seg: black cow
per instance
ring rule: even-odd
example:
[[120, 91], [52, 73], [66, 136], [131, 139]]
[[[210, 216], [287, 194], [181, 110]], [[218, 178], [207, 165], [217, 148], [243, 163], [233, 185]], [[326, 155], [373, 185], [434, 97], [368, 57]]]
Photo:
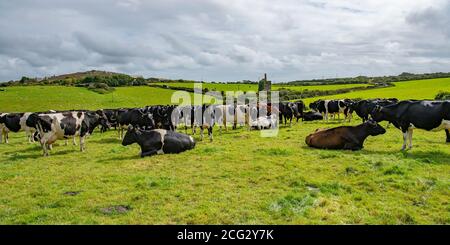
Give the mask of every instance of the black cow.
[[[117, 130], [117, 117], [116, 119], [117, 113], [117, 109], [104, 109], [102, 110], [107, 119], [108, 123], [111, 126], [109, 127], [114, 127], [115, 130]], [[102, 133], [107, 131], [108, 129], [108, 128], [101, 126], [100, 130]]]
[[195, 142], [192, 137], [185, 134], [180, 133], [163, 129], [144, 130], [131, 126], [130, 125], [122, 142], [123, 147], [131, 144], [136, 143], [141, 147], [140, 157], [151, 156], [157, 154], [174, 153], [178, 153], [195, 148]]
[[122, 138], [123, 138], [124, 129], [130, 125], [134, 126], [135, 127], [139, 127], [145, 129], [154, 129], [155, 127], [155, 123], [153, 119], [153, 115], [152, 114], [148, 112], [144, 112], [144, 110], [140, 108], [135, 108], [133, 109], [121, 109], [117, 111], [117, 123], [119, 127], [118, 130], [120, 140]]
[[293, 118], [296, 114], [295, 111], [294, 104], [290, 102], [281, 102], [279, 105], [279, 119], [282, 124], [283, 120], [284, 117], [284, 124], [286, 125], [288, 120], [289, 120], [289, 124], [291, 127]]
[[365, 140], [369, 135], [374, 136], [386, 133], [386, 130], [374, 121], [370, 120], [366, 122], [357, 126], [342, 126], [334, 128], [322, 130], [316, 130], [316, 132], [311, 134], [306, 137], [305, 142], [308, 146], [316, 148], [325, 149], [336, 149], [355, 150], [359, 150], [363, 148], [363, 144]]
[[153, 115], [154, 125], [155, 123], [155, 128], [160, 128], [168, 130], [175, 130], [175, 126], [172, 121], [172, 113], [175, 108], [175, 106], [168, 105], [166, 106], [161, 106], [157, 105], [159, 106], [150, 106], [145, 108], [147, 109], [143, 112], [149, 112]]
[[303, 101], [300, 100], [300, 101], [293, 102], [292, 106], [294, 111], [294, 115], [296, 118], [296, 122], [300, 121], [299, 120], [299, 118], [303, 118], [304, 114], [305, 105]]
[[361, 118], [363, 122], [367, 121], [369, 118], [370, 113], [377, 105], [381, 106], [385, 106], [397, 103], [398, 101], [397, 99], [393, 98], [389, 99], [375, 99], [363, 100], [356, 102], [350, 104], [350, 108]]
[[323, 117], [321, 113], [319, 112], [312, 111], [308, 111], [303, 114], [302, 121], [310, 121], [319, 120], [323, 120]]
[[409, 149], [412, 149], [412, 139], [413, 129], [416, 128], [432, 131], [436, 131], [450, 129], [450, 101], [428, 101], [425, 100], [421, 101], [402, 101], [396, 104], [385, 106], [376, 106], [371, 113], [372, 118], [377, 122], [384, 121], [388, 121], [403, 132], [403, 143], [402, 150], [406, 149], [407, 140], [409, 140]]

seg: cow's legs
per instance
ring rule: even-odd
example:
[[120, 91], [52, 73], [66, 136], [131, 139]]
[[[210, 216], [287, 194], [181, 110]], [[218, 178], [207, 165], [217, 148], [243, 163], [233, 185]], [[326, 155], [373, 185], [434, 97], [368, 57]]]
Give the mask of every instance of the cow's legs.
[[80, 151], [83, 152], [84, 152], [85, 148], [85, 136], [80, 136]]
[[446, 135], [446, 142], [449, 143], [450, 143], [450, 130], [449, 129], [445, 129]]
[[212, 133], [213, 129], [210, 125], [210, 127], [208, 127], [208, 132], [209, 138], [212, 143], [213, 140], [213, 131]]
[[77, 145], [75, 137], [74, 136], [72, 140], [73, 142], [72, 141], [73, 145], [77, 146], [75, 145]]
[[413, 129], [408, 129], [408, 135], [409, 145], [409, 149], [412, 149], [412, 141]]
[[157, 150], [152, 150], [150, 151], [142, 152], [140, 156], [142, 157], [151, 156], [157, 154]]
[[406, 129], [404, 133], [403, 131], [403, 145], [401, 150], [404, 151], [406, 148], [408, 136], [408, 132]]

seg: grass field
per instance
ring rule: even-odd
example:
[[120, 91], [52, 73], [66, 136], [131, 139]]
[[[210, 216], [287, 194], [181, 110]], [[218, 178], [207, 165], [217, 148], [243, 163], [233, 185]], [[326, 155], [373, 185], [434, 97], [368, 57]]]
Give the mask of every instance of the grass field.
[[[171, 104], [171, 98], [173, 90], [148, 87], [144, 86], [134, 87], [118, 87], [113, 93], [107, 94], [101, 94], [93, 92], [85, 88], [76, 87], [54, 86], [30, 86], [26, 87], [7, 87], [4, 91], [0, 92], [0, 112], [15, 112], [55, 110], [86, 109], [112, 108], [129, 107], [142, 107], [147, 105], [162, 104]], [[193, 98], [193, 93], [190, 97]], [[206, 99], [211, 97], [204, 97]]]
[[[339, 121], [300, 123], [281, 128], [277, 138], [261, 138], [258, 131], [230, 130], [220, 135], [216, 128], [214, 142], [198, 142], [195, 149], [178, 155], [162, 155], [141, 159], [138, 155], [139, 149], [137, 145], [122, 147], [115, 132], [96, 133], [86, 140], [87, 152], [80, 153], [77, 146], [64, 146], [62, 141], [57, 142], [49, 157], [43, 158], [39, 145], [26, 143], [24, 133], [11, 134], [10, 144], [0, 144], [0, 224], [434, 224], [439, 223], [450, 224], [450, 145], [445, 143], [445, 133], [415, 130], [413, 138], [414, 148], [407, 152], [400, 152], [402, 137], [399, 130], [391, 126], [384, 135], [368, 138], [361, 152], [310, 149], [304, 142], [305, 137], [317, 128], [340, 126]], [[116, 102], [111, 102], [111, 95], [101, 95], [79, 88], [28, 87], [24, 88], [6, 88], [7, 92], [1, 92], [0, 102], [2, 107], [12, 111], [82, 108], [94, 109], [108, 107], [134, 106], [143, 104], [160, 103], [172, 90], [148, 88], [119, 88], [114, 94]], [[449, 90], [450, 79], [436, 79], [427, 81], [402, 82], [393, 88], [371, 90], [332, 96], [331, 98], [361, 97], [431, 98], [440, 90]], [[359, 124], [361, 119], [356, 119], [350, 124]], [[148, 97], [146, 91], [153, 93]]]
[[216, 135], [214, 142], [204, 141], [198, 143], [195, 149], [178, 155], [160, 155], [144, 159], [138, 158], [139, 146], [123, 147], [113, 131], [102, 135], [97, 133], [87, 140], [87, 152], [81, 154], [76, 146], [55, 146], [50, 157], [42, 158], [39, 146], [26, 143], [24, 135], [15, 133], [9, 145], [0, 145], [0, 186], [0, 223], [6, 224], [237, 224], [417, 224], [450, 223], [449, 197], [450, 193], [450, 146], [444, 143], [445, 132], [433, 133], [416, 130], [414, 137], [415, 148], [408, 153], [400, 153], [401, 134], [396, 128], [389, 128], [387, 134], [367, 139], [364, 150], [357, 152], [309, 149], [304, 142], [304, 137], [318, 127], [338, 126], [336, 123], [300, 123], [288, 128], [282, 128], [277, 138], [261, 138], [256, 131], [238, 130]]
[[[298, 91], [305, 90], [335, 90], [347, 88], [364, 87], [369, 86], [366, 84], [348, 84], [326, 85], [302, 86], [293, 86], [272, 84], [272, 90], [278, 90], [284, 88]], [[224, 84], [202, 83], [202, 87], [210, 90], [223, 91], [258, 91], [258, 85], [254, 84]], [[176, 87], [182, 87], [193, 88], [194, 84], [192, 83], [157, 83], [155, 84], [166, 85]]]
[[304, 100], [306, 104], [318, 99], [326, 99], [349, 98], [397, 98], [401, 100], [410, 99], [433, 99], [439, 91], [450, 91], [450, 78], [440, 78], [442, 79], [419, 80], [404, 82], [398, 82], [394, 83], [394, 87], [357, 91], [335, 95], [324, 96], [320, 97], [312, 98], [308, 98]]
[[302, 86], [292, 86], [278, 85], [274, 84], [272, 89], [279, 90], [283, 88], [299, 91], [308, 90], [334, 90], [350, 88], [365, 87], [370, 86], [367, 84], [346, 84], [326, 85], [322, 85]]

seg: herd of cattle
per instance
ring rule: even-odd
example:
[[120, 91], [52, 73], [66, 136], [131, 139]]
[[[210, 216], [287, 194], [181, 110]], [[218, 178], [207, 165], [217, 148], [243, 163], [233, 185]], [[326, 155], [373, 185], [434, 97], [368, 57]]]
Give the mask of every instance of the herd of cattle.
[[15, 113], [0, 113], [0, 143], [8, 143], [9, 132], [25, 131], [28, 142], [37, 141], [41, 144], [44, 156], [48, 155], [53, 143], [58, 140], [65, 140], [67, 145], [69, 139], [73, 139], [73, 144], [76, 144], [75, 137], [79, 137], [80, 150], [84, 151], [86, 137], [92, 134], [98, 126], [101, 133], [113, 127], [117, 130], [123, 145], [138, 143], [141, 147], [141, 157], [150, 156], [155, 154], [172, 153], [177, 153], [194, 148], [195, 142], [191, 135], [175, 132], [183, 126], [186, 134], [188, 126], [194, 135], [197, 127], [203, 140], [203, 131], [207, 129], [209, 140], [213, 141], [213, 129], [216, 124], [222, 133], [222, 126], [226, 131], [230, 125], [234, 129], [240, 126], [248, 126], [248, 129], [267, 129], [277, 127], [280, 122], [291, 125], [293, 119], [305, 121], [339, 119], [343, 114], [343, 122], [351, 122], [353, 111], [362, 119], [363, 123], [357, 126], [344, 126], [323, 130], [319, 129], [312, 134], [306, 137], [306, 144], [312, 147], [330, 149], [345, 149], [358, 150], [362, 148], [364, 140], [370, 135], [379, 135], [386, 131], [377, 122], [387, 121], [402, 131], [404, 143], [402, 149], [406, 149], [407, 141], [412, 148], [412, 130], [416, 128], [432, 131], [446, 130], [446, 141], [450, 143], [450, 101], [439, 101], [383, 99], [359, 100], [341, 99], [343, 100], [318, 100], [309, 105], [310, 111], [305, 111], [306, 107], [302, 101], [294, 102], [282, 102], [276, 106], [269, 104], [251, 106], [247, 105], [212, 105], [190, 106], [159, 105], [140, 108], [105, 109], [94, 111], [82, 110]]

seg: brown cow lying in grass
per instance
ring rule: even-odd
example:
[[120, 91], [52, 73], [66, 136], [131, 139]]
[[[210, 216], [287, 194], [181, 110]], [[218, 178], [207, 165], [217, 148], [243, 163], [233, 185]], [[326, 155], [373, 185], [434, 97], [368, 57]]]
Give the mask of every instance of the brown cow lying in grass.
[[374, 121], [370, 120], [364, 123], [357, 126], [342, 126], [334, 128], [328, 129], [319, 129], [314, 133], [307, 136], [305, 140], [306, 144], [311, 147], [323, 149], [338, 149], [355, 150], [359, 150], [363, 148], [363, 144], [365, 140], [369, 135], [374, 136], [386, 133], [385, 129]]

